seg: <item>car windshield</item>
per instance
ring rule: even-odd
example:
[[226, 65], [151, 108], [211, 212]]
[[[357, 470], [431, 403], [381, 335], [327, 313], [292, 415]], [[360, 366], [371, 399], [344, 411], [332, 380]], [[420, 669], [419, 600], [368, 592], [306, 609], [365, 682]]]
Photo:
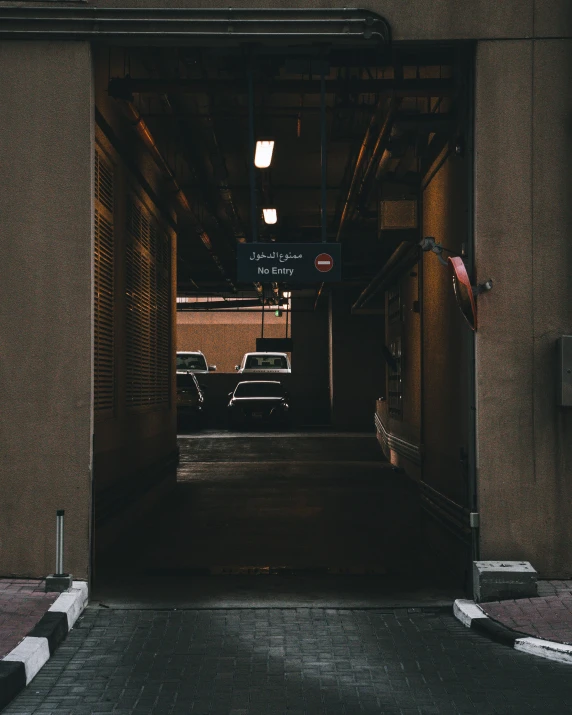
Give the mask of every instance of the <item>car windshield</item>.
[[284, 392], [280, 383], [264, 382], [245, 382], [238, 384], [233, 395], [239, 398], [244, 397], [284, 397]]
[[287, 362], [285, 357], [281, 355], [271, 355], [249, 355], [246, 360], [245, 369], [287, 369]]
[[206, 360], [203, 355], [183, 353], [181, 354], [177, 354], [177, 370], [207, 370]]
[[197, 393], [198, 391], [196, 382], [192, 373], [184, 373], [182, 374], [177, 374], [176, 377], [177, 388], [178, 388]]

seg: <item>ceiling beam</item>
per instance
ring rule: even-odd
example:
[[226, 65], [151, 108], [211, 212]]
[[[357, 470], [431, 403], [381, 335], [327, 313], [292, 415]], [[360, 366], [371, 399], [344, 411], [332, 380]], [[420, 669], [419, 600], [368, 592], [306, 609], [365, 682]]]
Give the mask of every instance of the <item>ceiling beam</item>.
[[[131, 99], [134, 93], [160, 94], [165, 93], [202, 93], [247, 94], [247, 80], [214, 78], [204, 79], [164, 78], [144, 78], [116, 77], [109, 80], [108, 91], [110, 96], [119, 99]], [[456, 88], [454, 79], [344, 79], [325, 80], [326, 94], [334, 94], [344, 92], [351, 94], [374, 94], [390, 97], [434, 97], [451, 96], [455, 94]], [[290, 80], [277, 79], [266, 82], [256, 82], [255, 86], [258, 91], [274, 94], [321, 94], [321, 80], [288, 79]]]

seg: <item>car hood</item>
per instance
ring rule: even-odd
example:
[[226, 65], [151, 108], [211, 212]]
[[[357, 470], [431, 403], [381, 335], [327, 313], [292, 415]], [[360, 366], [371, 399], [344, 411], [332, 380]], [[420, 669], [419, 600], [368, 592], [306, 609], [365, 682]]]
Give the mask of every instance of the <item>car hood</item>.
[[283, 402], [282, 398], [278, 397], [244, 397], [242, 398], [233, 398], [232, 403], [248, 411], [265, 411], [270, 410]]

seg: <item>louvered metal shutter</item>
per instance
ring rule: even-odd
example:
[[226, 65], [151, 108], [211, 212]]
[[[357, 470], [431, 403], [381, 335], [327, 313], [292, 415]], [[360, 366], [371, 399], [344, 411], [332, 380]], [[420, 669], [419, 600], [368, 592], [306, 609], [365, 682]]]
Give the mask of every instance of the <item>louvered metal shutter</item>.
[[113, 167], [104, 157], [99, 150], [95, 152], [95, 206], [94, 229], [95, 234], [94, 259], [94, 409], [101, 416], [104, 412], [113, 412], [115, 396], [114, 361], [114, 231], [113, 218], [114, 198]]
[[127, 380], [126, 391], [128, 404], [131, 408], [169, 403], [170, 292], [170, 239], [160, 228], [156, 220], [136, 197], [130, 196], [127, 203], [126, 224], [127, 231], [126, 260], [126, 294]]

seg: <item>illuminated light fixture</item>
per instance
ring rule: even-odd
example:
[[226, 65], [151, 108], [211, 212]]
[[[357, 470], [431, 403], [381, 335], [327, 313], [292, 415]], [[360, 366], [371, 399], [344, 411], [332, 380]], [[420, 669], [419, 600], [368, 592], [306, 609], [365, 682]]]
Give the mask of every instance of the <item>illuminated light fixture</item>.
[[277, 224], [277, 210], [274, 208], [263, 208], [263, 214], [264, 220], [266, 224]]
[[256, 168], [268, 168], [271, 163], [275, 140], [260, 140], [256, 142], [256, 147], [254, 161]]
[[291, 292], [287, 291], [284, 291], [283, 294], [283, 298], [288, 299], [291, 297]]

